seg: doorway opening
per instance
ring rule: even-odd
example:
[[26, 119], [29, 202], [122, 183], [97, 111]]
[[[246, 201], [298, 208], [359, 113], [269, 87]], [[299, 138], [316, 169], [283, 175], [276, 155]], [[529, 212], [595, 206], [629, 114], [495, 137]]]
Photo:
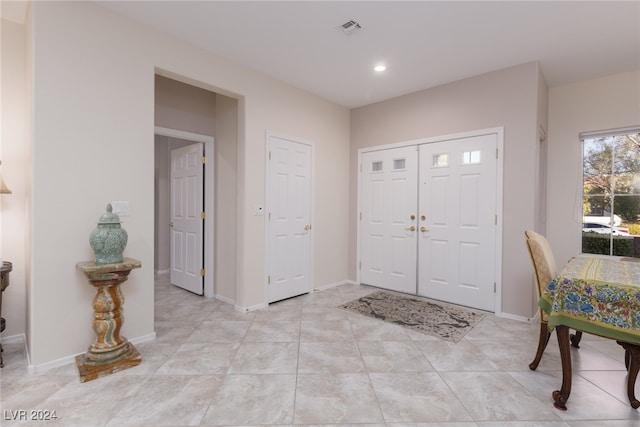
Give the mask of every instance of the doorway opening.
[[196, 270], [202, 270], [202, 288], [200, 292], [192, 279], [190, 285], [184, 287], [183, 280], [178, 277], [173, 284], [209, 298], [214, 297], [214, 261], [215, 257], [214, 248], [214, 194], [212, 190], [215, 186], [214, 179], [214, 141], [213, 137], [167, 128], [155, 127], [155, 219], [154, 230], [156, 238], [155, 264], [156, 274], [170, 274], [174, 280], [174, 272], [177, 268], [173, 255], [175, 244], [172, 240], [171, 195], [171, 153], [196, 144], [202, 144], [204, 149], [204, 158], [209, 157], [209, 164], [205, 166], [202, 178], [201, 188], [205, 189], [202, 193], [202, 205], [204, 214], [201, 218], [203, 223], [202, 236], [195, 244], [199, 245], [200, 250], [196, 261], [202, 266]]
[[[168, 273], [170, 269], [169, 262], [170, 245], [168, 231], [170, 222], [168, 203], [165, 209], [159, 210], [158, 167], [159, 141], [166, 140], [203, 143], [207, 159], [204, 181], [205, 202], [204, 259], [204, 297], [213, 297], [229, 304], [235, 304], [237, 296], [237, 231], [238, 215], [237, 188], [239, 164], [238, 150], [241, 145], [240, 132], [242, 120], [242, 97], [238, 95], [172, 73], [165, 70], [156, 69], [154, 102], [155, 106], [156, 146], [156, 171], [154, 265], [156, 273]], [[169, 157], [168, 149], [164, 149], [164, 162], [163, 170], [168, 171]], [[165, 177], [163, 195], [168, 201], [168, 172]], [[166, 231], [163, 238], [158, 234], [161, 230]]]

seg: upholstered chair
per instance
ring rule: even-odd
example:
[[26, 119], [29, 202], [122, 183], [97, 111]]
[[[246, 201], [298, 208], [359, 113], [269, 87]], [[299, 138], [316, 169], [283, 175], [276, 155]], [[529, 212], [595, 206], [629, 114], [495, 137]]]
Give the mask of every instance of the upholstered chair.
[[[545, 237], [528, 229], [525, 233], [526, 241], [533, 266], [538, 297], [542, 295], [543, 291], [548, 285], [558, 274], [558, 268], [553, 253], [549, 244]], [[548, 315], [544, 310], [540, 309], [540, 331], [537, 351], [534, 359], [529, 365], [529, 369], [534, 370], [537, 368], [550, 337], [550, 333], [548, 329]], [[572, 345], [577, 348], [583, 332], [578, 331], [571, 338]]]

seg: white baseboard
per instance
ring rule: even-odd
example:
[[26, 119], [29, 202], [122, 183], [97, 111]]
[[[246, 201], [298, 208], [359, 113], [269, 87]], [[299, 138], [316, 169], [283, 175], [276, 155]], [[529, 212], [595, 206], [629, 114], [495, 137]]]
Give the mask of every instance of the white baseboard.
[[234, 310], [240, 312], [244, 313], [253, 311], [268, 307], [268, 303], [262, 303], [264, 304], [259, 304], [249, 307], [241, 307], [237, 305], [234, 305]]
[[170, 270], [168, 269], [164, 270], [155, 270], [155, 275], [162, 275], [169, 274], [170, 272]]
[[153, 341], [156, 339], [156, 335], [155, 331], [151, 333], [146, 335], [134, 338], [130, 340], [129, 341], [133, 344], [139, 344], [147, 342]]
[[[68, 356], [55, 360], [48, 362], [36, 365], [28, 364], [28, 373], [38, 373], [46, 371], [50, 369], [62, 366], [71, 363], [75, 364], [76, 357], [79, 355], [84, 354], [84, 352]], [[129, 340], [133, 345], [138, 344], [155, 340], [156, 336], [155, 331], [146, 335], [134, 338]]]
[[235, 302], [233, 299], [219, 295], [215, 295], [215, 298], [223, 302], [234, 306]]
[[314, 291], [322, 291], [333, 288], [343, 285], [347, 284], [351, 284], [358, 285], [358, 283], [354, 281], [348, 280], [344, 280], [336, 282], [327, 284], [319, 286], [314, 288]]
[[498, 317], [505, 318], [514, 320], [527, 323], [533, 323], [532, 319], [528, 317], [506, 313], [503, 312], [496, 316]]
[[[253, 311], [268, 307], [268, 303], [259, 304], [249, 307], [242, 307], [234, 304], [234, 301], [228, 298], [218, 295], [214, 297], [223, 302], [234, 305], [235, 312], [236, 311], [244, 313]], [[336, 282], [327, 284], [314, 288], [311, 292], [317, 292], [337, 287], [345, 284], [349, 284], [360, 285], [356, 282], [351, 280], [344, 280]]]
[[[503, 312], [495, 316], [509, 319], [532, 324], [537, 323], [539, 318], [539, 311], [536, 311], [536, 314], [532, 318]], [[332, 283], [317, 287], [313, 291], [317, 292], [329, 289], [346, 284], [356, 285], [360, 286], [361, 284], [353, 280], [347, 280], [349, 279], [338, 282]]]
[[79, 353], [72, 355], [66, 356], [62, 358], [51, 361], [45, 363], [34, 365], [30, 363], [28, 365], [28, 373], [38, 373], [62, 366], [72, 363], [75, 363], [75, 358], [79, 355], [85, 353]]
[[0, 338], [0, 343], [5, 344], [22, 343], [26, 343], [25, 334], [16, 334], [18, 335], [14, 335]]

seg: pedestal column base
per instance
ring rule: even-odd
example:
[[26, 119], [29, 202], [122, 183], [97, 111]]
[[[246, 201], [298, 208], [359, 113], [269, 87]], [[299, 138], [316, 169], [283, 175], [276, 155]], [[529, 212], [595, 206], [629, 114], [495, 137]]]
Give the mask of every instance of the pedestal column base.
[[141, 267], [141, 262], [130, 258], [125, 258], [122, 262], [107, 264], [97, 264], [93, 262], [78, 263], [77, 267], [83, 271], [88, 278], [91, 285], [96, 288], [96, 295], [93, 301], [94, 314], [93, 327], [97, 337], [86, 353], [76, 357], [76, 363], [79, 373], [81, 382], [89, 381], [136, 366], [141, 363], [141, 356], [135, 347], [119, 334], [124, 321], [123, 312], [124, 297], [119, 286], [126, 281], [132, 269]]
[[105, 376], [139, 365], [141, 362], [141, 356], [133, 344], [127, 342], [124, 347], [126, 350], [122, 356], [108, 363], [101, 362], [97, 363], [92, 360], [89, 353], [84, 354], [76, 357], [76, 363], [80, 377], [80, 382], [90, 381]]

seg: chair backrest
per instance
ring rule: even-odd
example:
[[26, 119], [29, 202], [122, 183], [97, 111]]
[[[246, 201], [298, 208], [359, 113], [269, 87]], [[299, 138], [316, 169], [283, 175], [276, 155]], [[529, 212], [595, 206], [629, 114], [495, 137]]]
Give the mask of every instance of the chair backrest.
[[553, 253], [549, 244], [545, 237], [528, 229], [525, 233], [527, 245], [533, 266], [536, 280], [538, 295], [540, 297], [542, 292], [558, 273], [557, 265], [555, 261]]

